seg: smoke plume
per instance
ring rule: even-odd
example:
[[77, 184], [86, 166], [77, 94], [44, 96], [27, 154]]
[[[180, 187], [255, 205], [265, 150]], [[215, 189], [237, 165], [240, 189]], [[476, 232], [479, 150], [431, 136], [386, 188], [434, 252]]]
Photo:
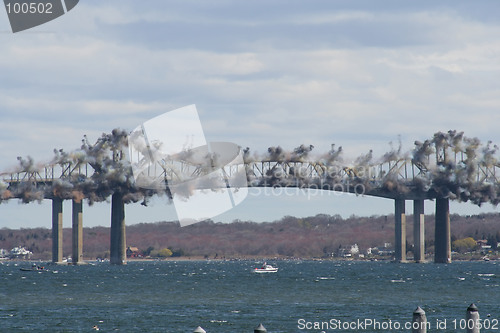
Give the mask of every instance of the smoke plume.
[[[410, 193], [423, 195], [429, 198], [439, 197], [472, 202], [478, 205], [489, 203], [496, 205], [500, 202], [500, 188], [497, 152], [499, 148], [490, 141], [483, 145], [478, 138], [467, 138], [462, 131], [436, 132], [432, 137], [424, 141], [416, 141], [412, 150], [404, 152], [400, 141], [396, 148], [390, 143], [390, 150], [379, 158], [374, 157], [371, 150], [348, 163], [344, 162], [343, 149], [332, 144], [331, 151], [313, 156], [314, 145], [302, 144], [289, 152], [279, 146], [272, 146], [262, 155], [247, 148], [243, 149], [245, 168], [249, 186], [276, 186], [338, 190], [359, 193], [358, 189], [363, 189], [362, 193], [370, 195], [375, 190], [389, 197], [405, 196]], [[16, 169], [1, 174], [0, 189], [0, 201], [18, 198], [24, 203], [57, 197], [62, 199], [87, 200], [90, 204], [107, 200], [114, 193], [121, 193], [126, 203], [142, 201], [144, 205], [151, 196], [169, 194], [169, 188], [174, 182], [152, 189], [145, 189], [136, 185], [128, 156], [128, 132], [115, 128], [111, 133], [105, 133], [92, 145], [85, 135], [79, 148], [69, 152], [56, 148], [48, 164], [36, 164], [32, 157], [19, 158]], [[200, 155], [207, 161], [198, 161], [191, 150], [177, 157], [198, 167], [203, 172], [205, 164], [208, 173], [218, 162], [218, 156], [212, 154]], [[194, 183], [187, 184], [178, 183], [178, 188], [188, 198]], [[217, 179], [205, 178], [206, 187], [226, 186]], [[255, 169], [261, 170], [262, 174], [256, 173]]]

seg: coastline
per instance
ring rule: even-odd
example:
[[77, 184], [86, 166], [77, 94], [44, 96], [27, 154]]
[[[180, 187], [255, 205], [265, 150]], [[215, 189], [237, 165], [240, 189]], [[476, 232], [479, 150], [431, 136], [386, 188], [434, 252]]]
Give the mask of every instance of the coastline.
[[[322, 261], [343, 262], [347, 261], [354, 262], [386, 262], [397, 263], [393, 258], [385, 257], [359, 258], [328, 258], [306, 257], [291, 257], [269, 256], [249, 256], [227, 257], [207, 258], [203, 256], [182, 256], [180, 257], [156, 258], [127, 258], [127, 262], [165, 262], [204, 261], [208, 262], [247, 261], [252, 261], [258, 263], [268, 261], [268, 262], [283, 261]], [[17, 258], [12, 259], [6, 258], [0, 258], [0, 264], [12, 262], [32, 262], [52, 264], [63, 265], [72, 265], [71, 261], [69, 262], [57, 263], [53, 263], [47, 260], [36, 258], [27, 259]], [[499, 256], [494, 256], [487, 258], [476, 256], [468, 258], [461, 256], [457, 258], [452, 258], [452, 262], [493, 262], [500, 261]], [[79, 264], [105, 263], [109, 263], [108, 259], [103, 260], [88, 258], [90, 259], [85, 259]], [[433, 258], [429, 257], [421, 264], [433, 263]], [[415, 262], [411, 259], [407, 259], [408, 260], [399, 263], [411, 264]]]

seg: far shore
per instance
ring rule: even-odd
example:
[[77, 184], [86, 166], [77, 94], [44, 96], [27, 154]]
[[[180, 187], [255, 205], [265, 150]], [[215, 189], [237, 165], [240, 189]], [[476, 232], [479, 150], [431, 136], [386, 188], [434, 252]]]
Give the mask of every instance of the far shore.
[[[127, 262], [147, 262], [170, 261], [174, 262], [179, 261], [253, 261], [257, 262], [272, 261], [347, 261], [366, 262], [371, 261], [394, 262], [394, 258], [388, 257], [352, 258], [332, 257], [327, 258], [309, 257], [291, 257], [269, 256], [260, 256], [256, 257], [252, 256], [224, 257], [213, 257], [209, 258], [202, 256], [182, 256], [178, 257], [154, 258], [149, 257], [145, 258], [127, 258]], [[500, 260], [500, 256], [494, 256], [486, 257], [477, 255], [473, 256], [468, 256], [460, 255], [452, 259], [452, 262], [469, 262], [473, 261], [477, 262], [484, 261], [496, 261]], [[0, 262], [51, 262], [48, 259], [36, 258], [25, 259], [19, 258], [12, 259], [4, 258], [0, 258]], [[94, 259], [88, 258], [83, 260], [83, 263], [92, 263], [100, 261], [109, 262], [109, 259]], [[433, 263], [433, 257], [428, 257], [424, 263]], [[409, 258], [403, 263], [413, 263], [413, 258]], [[71, 261], [69, 262], [65, 262], [62, 264], [72, 265]]]

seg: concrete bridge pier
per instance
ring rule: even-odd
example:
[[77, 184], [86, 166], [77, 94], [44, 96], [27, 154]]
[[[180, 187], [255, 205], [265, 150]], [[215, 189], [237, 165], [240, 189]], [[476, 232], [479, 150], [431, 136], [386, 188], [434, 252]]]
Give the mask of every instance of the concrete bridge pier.
[[125, 206], [123, 200], [123, 195], [117, 192], [112, 195], [111, 212], [111, 224], [110, 247], [110, 263], [117, 265], [122, 265], [126, 264], [126, 242], [125, 219]]
[[415, 200], [413, 205], [414, 209], [413, 217], [414, 221], [414, 231], [413, 229], [414, 237], [414, 258], [415, 262], [420, 263], [425, 261], [425, 225], [424, 204], [424, 200]]
[[405, 204], [405, 199], [395, 199], [395, 262], [406, 262], [406, 227]]
[[73, 198], [72, 207], [72, 264], [77, 265], [83, 263], [83, 200], [77, 201]]
[[437, 198], [436, 201], [435, 224], [435, 263], [451, 263], [451, 236], [450, 225], [449, 202], [449, 198]]
[[63, 199], [55, 197], [52, 200], [52, 263], [62, 263], [63, 253]]

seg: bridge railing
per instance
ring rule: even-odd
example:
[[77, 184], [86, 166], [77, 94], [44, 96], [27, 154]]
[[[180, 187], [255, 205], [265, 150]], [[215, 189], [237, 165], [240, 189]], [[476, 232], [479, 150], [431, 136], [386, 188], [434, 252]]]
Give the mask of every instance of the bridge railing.
[[[372, 165], [358, 166], [345, 166], [341, 164], [327, 164], [322, 161], [274, 161], [270, 160], [248, 161], [244, 164], [230, 164], [223, 167], [224, 171], [229, 177], [242, 172], [246, 173], [250, 187], [255, 185], [257, 181], [274, 177], [301, 180], [323, 180], [334, 179], [339, 182], [345, 182], [355, 179], [369, 181], [375, 186], [379, 186], [389, 177], [406, 185], [411, 185], [418, 178], [427, 178], [431, 172], [426, 165], [414, 161], [410, 158], [402, 158]], [[59, 179], [70, 181], [76, 181], [83, 178], [91, 178], [95, 171], [89, 163], [79, 162], [66, 162], [46, 165], [36, 168], [0, 174], [0, 178], [5, 183], [12, 185], [18, 183], [31, 183], [35, 185], [51, 184], [54, 180]], [[187, 177], [193, 179], [214, 171], [204, 166], [191, 164], [180, 161], [172, 161], [160, 160], [146, 166], [145, 173], [154, 177], [165, 180], [170, 183], [181, 182]], [[453, 167], [458, 168], [463, 168], [467, 181], [482, 184], [500, 184], [500, 164], [494, 164], [488, 165], [479, 163], [473, 168], [466, 169], [464, 160], [459, 160]], [[440, 167], [445, 169], [447, 164], [441, 163]]]
[[0, 174], [4, 182], [9, 184], [22, 183], [30, 183], [37, 185], [49, 184], [58, 179], [71, 181], [71, 180], [83, 177], [90, 177], [94, 171], [90, 164], [86, 163], [76, 163], [66, 162], [68, 163], [53, 164], [45, 165], [38, 169], [23, 170], [14, 172]]

